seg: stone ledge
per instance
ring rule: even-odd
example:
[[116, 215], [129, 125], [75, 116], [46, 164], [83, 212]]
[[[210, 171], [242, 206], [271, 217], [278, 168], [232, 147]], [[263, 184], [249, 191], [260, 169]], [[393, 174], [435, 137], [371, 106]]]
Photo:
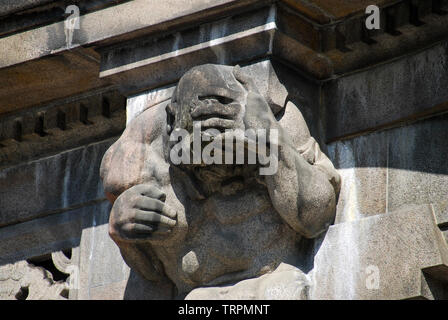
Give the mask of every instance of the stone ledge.
[[67, 15], [65, 11], [68, 5], [74, 5], [78, 6], [81, 15], [89, 13], [125, 2], [130, 0], [74, 0], [69, 3], [67, 1], [59, 0], [0, 0], [0, 38], [11, 34], [21, 32], [44, 25], [64, 20]]
[[125, 128], [125, 111], [126, 103], [124, 97], [113, 91], [106, 91], [85, 96], [77, 97], [61, 101], [56, 101], [48, 105], [35, 107], [21, 112], [17, 112], [0, 118], [0, 169], [60, 152], [62, 150], [72, 149], [80, 146], [120, 135]]
[[[365, 93], [361, 92], [356, 103], [350, 103], [350, 113], [358, 112], [359, 120], [344, 122], [345, 106], [332, 105], [331, 95], [335, 92], [346, 95], [344, 85], [350, 90], [350, 80], [363, 72], [374, 73], [386, 63], [394, 66], [397, 60], [406, 61], [421, 54], [422, 49], [431, 52], [445, 44], [448, 32], [448, 16], [432, 12], [427, 5], [421, 10], [423, 25], [417, 26], [409, 22], [409, 8], [402, 6], [397, 12], [397, 28], [402, 35], [392, 35], [385, 30], [369, 36], [375, 43], [368, 44], [363, 40], [359, 22], [365, 17], [357, 11], [336, 22], [347, 25], [340, 30], [333, 23], [317, 24], [306, 17], [302, 9], [283, 1], [221, 0], [211, 7], [204, 0], [182, 3], [181, 11], [174, 13], [168, 9], [179, 1], [173, 0], [155, 9], [147, 5], [138, 7], [142, 0], [137, 0], [81, 16], [81, 29], [75, 32], [73, 47], [67, 48], [62, 22], [0, 39], [0, 51], [4, 49], [0, 77], [7, 85], [0, 90], [1, 114], [89, 91], [107, 87], [119, 87], [125, 96], [175, 83], [188, 68], [203, 63], [242, 64], [268, 57], [292, 68], [318, 86], [323, 86], [328, 119], [338, 118], [337, 122], [327, 124], [326, 142], [342, 139], [446, 111], [447, 107], [445, 95], [430, 98], [422, 102], [416, 98], [401, 99], [399, 108], [381, 100], [375, 113], [367, 112], [364, 120], [361, 110]], [[380, 96], [389, 97], [390, 86], [383, 89]], [[384, 2], [380, 5], [394, 5], [404, 1]], [[325, 5], [316, 1], [314, 8]], [[436, 77], [438, 73], [432, 72], [430, 77]], [[418, 88], [426, 91], [425, 84]], [[207, 24], [210, 19], [216, 22]]]
[[[202, 23], [211, 15], [227, 13], [232, 10], [239, 9], [258, 3], [264, 3], [268, 1], [254, 0], [215, 0], [211, 6], [210, 1], [204, 0], [187, 1], [171, 0], [157, 3], [157, 6], [151, 5], [145, 0], [135, 0], [130, 2], [81, 16], [79, 32], [75, 31], [73, 41], [74, 47], [85, 46], [101, 43], [105, 44], [129, 39], [129, 34], [135, 32], [133, 36], [142, 34], [142, 30], [146, 33], [162, 29], [166, 30], [180, 24], [193, 23], [198, 23], [198, 17]], [[0, 54], [2, 58], [0, 65], [0, 69], [55, 53], [65, 51], [72, 48], [67, 48], [64, 29], [64, 21], [0, 39]]]
[[57, 214], [55, 214], [10, 226], [0, 228], [0, 265], [22, 260], [69, 248], [79, 247], [83, 230], [94, 226], [94, 217], [100, 211], [108, 213], [110, 210], [110, 204], [106, 199], [95, 203], [86, 204], [82, 207]]
[[59, 153], [55, 155], [4, 169], [0, 171], [0, 226], [5, 226], [31, 220], [61, 211], [68, 208], [76, 207], [88, 202], [101, 200], [105, 197], [99, 173], [100, 166], [103, 155], [116, 138], [106, 140]]
[[[374, 216], [355, 221], [342, 223], [331, 226], [315, 258], [313, 274], [315, 286], [311, 294], [312, 299], [411, 299], [420, 298], [433, 299], [437, 288], [431, 287], [431, 283], [425, 281], [422, 272], [431, 275], [437, 287], [442, 287], [448, 285], [448, 245], [437, 225], [430, 205], [424, 206], [409, 206], [387, 214]], [[366, 284], [375, 268], [378, 272], [379, 284], [377, 288], [370, 287]]]

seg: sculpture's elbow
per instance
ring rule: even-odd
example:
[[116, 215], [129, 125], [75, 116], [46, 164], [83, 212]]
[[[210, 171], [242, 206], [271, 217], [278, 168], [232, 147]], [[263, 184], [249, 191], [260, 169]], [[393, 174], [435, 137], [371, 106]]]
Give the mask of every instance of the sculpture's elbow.
[[315, 192], [312, 192], [313, 196], [307, 196], [300, 207], [299, 220], [301, 227], [301, 234], [307, 238], [314, 238], [325, 232], [334, 221], [336, 209], [336, 201], [337, 195], [332, 185], [328, 182], [319, 186]]

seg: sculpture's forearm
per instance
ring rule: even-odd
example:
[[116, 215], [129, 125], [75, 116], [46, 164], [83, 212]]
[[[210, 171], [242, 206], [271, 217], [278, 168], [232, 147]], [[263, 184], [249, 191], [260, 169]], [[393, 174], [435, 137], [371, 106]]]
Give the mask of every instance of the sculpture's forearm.
[[290, 145], [287, 137], [281, 128], [279, 128], [278, 167], [276, 174], [264, 176], [274, 207], [286, 222], [295, 230], [308, 238], [312, 238], [325, 231], [332, 222], [334, 218], [334, 211], [336, 199], [335, 189], [330, 182], [328, 175], [306, 161], [301, 154]]
[[141, 276], [147, 280], [152, 281], [166, 281], [166, 277], [163, 272], [161, 264], [159, 261], [155, 261], [153, 251], [149, 244], [141, 244], [131, 243], [117, 242], [121, 253], [127, 265], [132, 269], [137, 271]]

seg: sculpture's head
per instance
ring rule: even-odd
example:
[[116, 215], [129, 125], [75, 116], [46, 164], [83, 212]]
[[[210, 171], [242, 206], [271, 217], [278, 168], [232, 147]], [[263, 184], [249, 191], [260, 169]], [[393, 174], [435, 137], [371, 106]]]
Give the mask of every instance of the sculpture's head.
[[[226, 169], [227, 165], [213, 166], [204, 165], [203, 161], [199, 164], [193, 160], [193, 153], [198, 151], [193, 144], [193, 140], [200, 139], [200, 150], [206, 145], [206, 137], [210, 137], [210, 133], [214, 128], [214, 139], [226, 131], [238, 129], [244, 130], [243, 120], [247, 90], [235, 77], [233, 66], [207, 64], [194, 67], [184, 74], [180, 80], [173, 95], [171, 102], [167, 107], [167, 130], [169, 135], [183, 132], [182, 137], [183, 142], [187, 144], [191, 155], [189, 163], [182, 162], [182, 166], [187, 169], [204, 170], [217, 170], [221, 172]], [[178, 141], [177, 136], [169, 142], [169, 152]], [[186, 143], [185, 135], [189, 135]], [[192, 130], [195, 125], [196, 129]]]
[[243, 85], [236, 79], [233, 73], [234, 67], [219, 65], [207, 64], [194, 67], [184, 74], [180, 80], [173, 95], [171, 102], [167, 109], [169, 132], [176, 129], [184, 129], [191, 133], [193, 130], [193, 122], [200, 123], [202, 131], [211, 128], [217, 129], [222, 132], [226, 129], [233, 129], [241, 127], [242, 119], [242, 114], [244, 111], [244, 103], [247, 92]]
[[[167, 116], [167, 131], [170, 136], [166, 151], [167, 160], [173, 165], [182, 167], [187, 170], [193, 170], [196, 176], [203, 180], [218, 182], [248, 171], [248, 167], [255, 170], [256, 166], [247, 161], [248, 151], [240, 151], [244, 149], [249, 149], [249, 145], [244, 134], [247, 120], [246, 114], [248, 109], [257, 110], [251, 105], [262, 103], [269, 109], [269, 105], [263, 97], [259, 95], [252, 80], [243, 74], [240, 68], [230, 66], [208, 64], [195, 67], [186, 72], [179, 81], [170, 103], [166, 108]], [[235, 164], [226, 160], [226, 157], [236, 158], [237, 149], [246, 158], [243, 163]], [[259, 99], [248, 99], [249, 92], [257, 92]], [[255, 128], [266, 128], [256, 116]], [[233, 148], [226, 148], [228, 143], [234, 144]], [[222, 161], [215, 161], [218, 157]], [[217, 179], [210, 179], [213, 175]]]

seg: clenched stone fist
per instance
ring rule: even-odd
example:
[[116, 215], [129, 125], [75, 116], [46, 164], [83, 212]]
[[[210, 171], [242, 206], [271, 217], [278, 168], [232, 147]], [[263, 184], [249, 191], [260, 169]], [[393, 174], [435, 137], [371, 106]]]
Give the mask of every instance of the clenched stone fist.
[[150, 184], [140, 184], [132, 187], [124, 192], [118, 197], [113, 206], [111, 211], [109, 227], [109, 233], [112, 238], [117, 241], [134, 242], [141, 242], [151, 240], [157, 240], [167, 238], [171, 233], [172, 229], [177, 223], [176, 219], [177, 215], [175, 211], [168, 207], [165, 203], [166, 195], [156, 187]]

